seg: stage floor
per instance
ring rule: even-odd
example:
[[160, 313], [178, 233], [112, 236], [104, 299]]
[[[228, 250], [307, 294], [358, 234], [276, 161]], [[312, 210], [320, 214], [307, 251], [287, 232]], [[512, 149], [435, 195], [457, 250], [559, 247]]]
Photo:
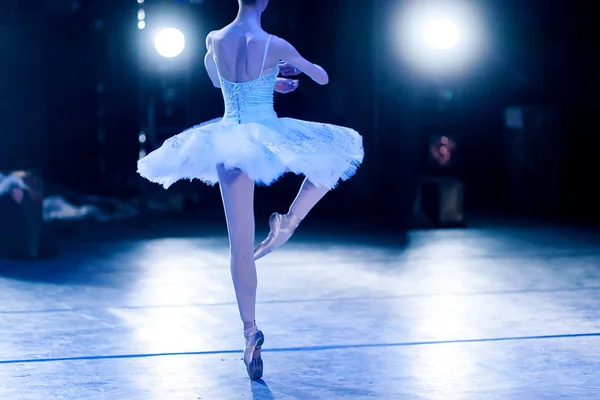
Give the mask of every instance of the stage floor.
[[0, 260], [0, 400], [78, 399], [89, 400], [368, 399], [513, 400], [600, 399], [600, 233], [557, 227], [440, 230], [415, 232], [405, 236], [343, 230], [339, 234], [300, 232], [284, 248], [258, 262], [259, 280], [258, 324], [266, 335], [264, 382], [249, 382], [241, 359], [243, 340], [228, 268], [227, 239], [222, 225], [194, 234], [72, 241], [65, 245], [60, 259], [34, 263]]

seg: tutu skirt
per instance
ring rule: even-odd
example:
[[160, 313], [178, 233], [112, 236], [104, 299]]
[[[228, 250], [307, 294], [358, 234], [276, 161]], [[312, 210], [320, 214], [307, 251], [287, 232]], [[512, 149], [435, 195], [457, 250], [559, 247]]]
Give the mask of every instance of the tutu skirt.
[[166, 188], [180, 180], [191, 180], [198, 179], [209, 185], [213, 185], [218, 182], [217, 166], [222, 165], [227, 169], [241, 169], [258, 185], [270, 185], [288, 172], [304, 176], [316, 186], [334, 188], [338, 182], [343, 181], [354, 175], [364, 156], [362, 137], [355, 131], [349, 128], [328, 124], [276, 117], [254, 122], [242, 123], [230, 122], [220, 118], [193, 127], [165, 141], [162, 146], [138, 161], [138, 172], [141, 176]]

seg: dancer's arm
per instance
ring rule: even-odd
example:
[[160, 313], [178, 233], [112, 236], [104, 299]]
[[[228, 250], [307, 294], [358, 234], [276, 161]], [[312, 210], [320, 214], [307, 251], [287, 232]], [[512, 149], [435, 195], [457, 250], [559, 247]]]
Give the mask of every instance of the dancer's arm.
[[326, 85], [329, 81], [328, 73], [321, 67], [310, 62], [300, 55], [300, 53], [289, 43], [283, 39], [274, 36], [272, 40], [272, 45], [276, 58], [284, 61], [300, 70], [320, 85]]
[[213, 41], [212, 36], [213, 32], [210, 32], [206, 38], [206, 42], [207, 52], [204, 61], [205, 67], [208, 74], [213, 84], [216, 88], [220, 88], [220, 82], [219, 78], [216, 64], [214, 58], [214, 52]]

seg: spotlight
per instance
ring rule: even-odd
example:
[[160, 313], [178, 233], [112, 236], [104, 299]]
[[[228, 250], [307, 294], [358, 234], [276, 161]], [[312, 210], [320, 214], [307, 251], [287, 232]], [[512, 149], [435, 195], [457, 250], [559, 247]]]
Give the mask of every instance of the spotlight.
[[390, 13], [388, 18], [391, 32], [397, 42], [399, 61], [411, 64], [417, 74], [424, 76], [450, 77], [462, 74], [476, 62], [476, 57], [484, 49], [483, 45], [486, 40], [486, 31], [482, 25], [483, 19], [480, 15], [482, 6], [478, 5], [476, 1], [423, 0], [419, 1], [399, 1], [397, 13]]
[[424, 41], [429, 44], [440, 50], [449, 50], [456, 46], [460, 38], [458, 27], [451, 20], [445, 19], [435, 19], [427, 21], [424, 25], [422, 32]]
[[185, 47], [185, 36], [181, 31], [175, 28], [165, 28], [158, 32], [155, 38], [155, 48], [159, 55], [168, 58], [172, 58], [181, 54]]

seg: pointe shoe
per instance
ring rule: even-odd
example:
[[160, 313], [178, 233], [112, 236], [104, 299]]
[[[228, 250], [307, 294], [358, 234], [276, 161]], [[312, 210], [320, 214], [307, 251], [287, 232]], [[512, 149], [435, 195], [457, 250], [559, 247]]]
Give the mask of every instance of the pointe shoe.
[[255, 261], [261, 258], [277, 249], [287, 242], [301, 222], [300, 218], [294, 214], [290, 213], [283, 215], [275, 213], [271, 215], [269, 221], [270, 231], [266, 239], [254, 249], [254, 259]]
[[263, 374], [263, 362], [261, 356], [261, 348], [264, 342], [264, 336], [262, 332], [258, 330], [250, 335], [245, 335], [246, 343], [244, 354], [244, 361], [248, 375], [251, 380], [258, 380], [262, 378]]

